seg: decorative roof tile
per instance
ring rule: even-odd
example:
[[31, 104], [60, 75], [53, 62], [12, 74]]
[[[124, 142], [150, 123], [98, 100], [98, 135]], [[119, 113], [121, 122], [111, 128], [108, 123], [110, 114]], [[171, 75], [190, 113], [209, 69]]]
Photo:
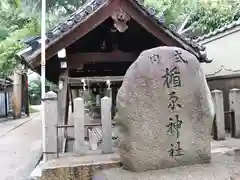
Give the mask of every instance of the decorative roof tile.
[[81, 23], [84, 19], [90, 15], [103, 4], [107, 2], [106, 0], [91, 0], [91, 1], [84, 5], [71, 15], [70, 16], [65, 22], [61, 23], [56, 26], [51, 30], [46, 33], [47, 38], [51, 41], [52, 40], [63, 34], [65, 32], [71, 29], [75, 25]]

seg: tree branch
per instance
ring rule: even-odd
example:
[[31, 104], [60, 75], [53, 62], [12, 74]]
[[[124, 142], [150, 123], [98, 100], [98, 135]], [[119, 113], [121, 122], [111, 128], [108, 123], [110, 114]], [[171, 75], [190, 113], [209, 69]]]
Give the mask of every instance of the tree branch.
[[187, 24], [190, 19], [191, 15], [188, 15], [186, 19], [184, 21], [180, 27], [177, 32], [180, 34], [181, 34]]

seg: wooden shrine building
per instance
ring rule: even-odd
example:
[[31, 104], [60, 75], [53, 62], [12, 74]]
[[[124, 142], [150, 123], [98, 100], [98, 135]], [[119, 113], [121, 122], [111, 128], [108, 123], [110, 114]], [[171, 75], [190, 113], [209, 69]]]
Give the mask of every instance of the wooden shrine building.
[[[67, 113], [67, 106], [70, 98], [67, 94], [71, 88], [75, 88], [83, 85], [88, 89], [99, 89], [107, 87], [106, 81], [110, 82], [113, 90], [113, 102], [115, 98], [117, 89], [121, 84], [123, 76], [128, 68], [137, 58], [142, 51], [159, 46], [177, 46], [189, 51], [197, 57], [200, 62], [210, 62], [207, 58], [203, 48], [187, 40], [176, 33], [173, 25], [166, 27], [164, 23], [164, 15], [158, 16], [161, 12], [158, 12], [152, 7], [145, 6], [144, 0], [91, 0], [73, 14], [64, 22], [57, 25], [46, 34], [47, 39], [46, 50], [46, 76], [48, 80], [57, 83], [62, 82], [62, 87], [59, 93], [59, 98], [64, 102], [61, 107]], [[41, 48], [40, 37], [36, 37], [26, 42], [29, 46], [16, 55], [20, 60], [36, 72], [40, 73], [41, 53]], [[63, 49], [66, 49], [66, 58], [62, 59], [58, 57], [58, 52]], [[85, 78], [84, 82], [80, 80]]]

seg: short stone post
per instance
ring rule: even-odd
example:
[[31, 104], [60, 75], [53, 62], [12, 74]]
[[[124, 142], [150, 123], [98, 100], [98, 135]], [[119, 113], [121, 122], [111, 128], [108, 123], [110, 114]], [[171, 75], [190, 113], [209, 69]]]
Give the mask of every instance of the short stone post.
[[74, 116], [73, 114], [74, 120], [74, 134], [75, 139], [74, 148], [74, 152], [78, 154], [83, 155], [86, 153], [86, 149], [84, 141], [85, 136], [84, 125], [84, 100], [81, 98], [79, 97], [74, 100]]
[[91, 129], [88, 129], [89, 139], [89, 143], [91, 150], [97, 150], [98, 149], [97, 140], [96, 136], [94, 135]]
[[111, 99], [112, 95], [112, 89], [111, 88], [107, 88], [106, 92], [106, 96], [110, 97]]
[[102, 125], [103, 139], [103, 153], [112, 153], [112, 128], [111, 111], [111, 98], [107, 97], [103, 97], [101, 100], [101, 121]]
[[100, 95], [98, 93], [96, 96], [96, 105], [99, 106], [100, 104]]
[[43, 132], [43, 157], [44, 155], [43, 159], [45, 162], [53, 158], [54, 157], [54, 153], [57, 153], [57, 142], [56, 127], [58, 123], [58, 108], [57, 95], [55, 92], [51, 91], [45, 94], [44, 102], [44, 122], [42, 122], [43, 128], [42, 126]]
[[231, 130], [235, 131], [234, 132], [234, 137], [239, 138], [240, 138], [240, 110], [239, 112], [240, 106], [240, 89], [239, 89], [233, 88], [235, 89], [231, 89], [229, 93], [229, 102], [230, 110], [233, 110], [234, 112], [234, 124], [231, 124], [231, 128], [235, 128]]
[[219, 90], [216, 90], [212, 91], [212, 96], [214, 104], [216, 116], [215, 122], [216, 126], [217, 139], [215, 140], [224, 140], [225, 138], [226, 133], [225, 132], [225, 126], [224, 111], [223, 94], [223, 92]]
[[72, 92], [73, 99], [77, 99], [75, 98], [79, 97], [78, 90], [77, 89], [73, 89]]
[[106, 96], [109, 97], [110, 97], [111, 101], [111, 105], [112, 103], [112, 94], [111, 81], [109, 80], [108, 79], [106, 83], [107, 85]]

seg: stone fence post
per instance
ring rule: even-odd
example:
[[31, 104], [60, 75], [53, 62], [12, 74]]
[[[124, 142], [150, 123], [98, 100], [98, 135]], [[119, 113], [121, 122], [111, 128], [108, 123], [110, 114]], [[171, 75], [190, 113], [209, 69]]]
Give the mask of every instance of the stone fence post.
[[112, 88], [107, 88], [106, 92], [106, 96], [112, 98]]
[[211, 92], [214, 104], [216, 116], [215, 114], [215, 118], [216, 117], [215, 121], [216, 127], [216, 133], [217, 139], [215, 140], [224, 140], [225, 138], [226, 133], [225, 132], [225, 126], [224, 109], [223, 96], [223, 92], [219, 90], [215, 90]]
[[56, 127], [58, 123], [58, 108], [57, 95], [55, 92], [51, 91], [45, 94], [44, 103], [44, 122], [42, 122], [43, 136], [43, 158], [45, 162], [53, 158], [55, 153], [57, 152], [57, 142]]
[[101, 121], [102, 125], [103, 139], [103, 153], [112, 153], [112, 128], [111, 111], [111, 98], [107, 97], [103, 97], [101, 100]]
[[96, 105], [99, 106], [100, 104], [100, 95], [98, 93], [96, 96]]
[[74, 152], [78, 154], [83, 155], [86, 153], [85, 140], [84, 120], [84, 99], [79, 97], [74, 100], [74, 115], [73, 113], [74, 121], [74, 135], [75, 139], [74, 148]]
[[229, 93], [229, 102], [230, 110], [233, 110], [234, 112], [234, 124], [231, 124], [231, 128], [235, 128], [231, 130], [235, 131], [234, 132], [234, 137], [240, 138], [240, 110], [239, 112], [240, 106], [240, 89], [233, 88], [235, 89], [231, 89]]

